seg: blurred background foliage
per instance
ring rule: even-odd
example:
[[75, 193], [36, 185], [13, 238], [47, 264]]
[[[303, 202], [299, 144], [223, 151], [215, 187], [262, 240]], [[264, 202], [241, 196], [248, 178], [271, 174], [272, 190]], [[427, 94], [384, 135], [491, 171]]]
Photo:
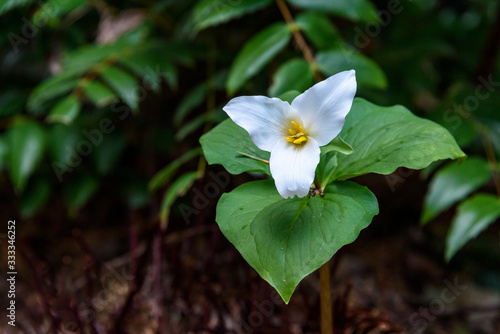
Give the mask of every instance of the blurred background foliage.
[[[348, 1], [344, 0], [286, 0], [294, 22], [288, 23], [278, 0], [164, 0], [160, 1], [0, 0], [0, 159], [2, 196], [10, 205], [6, 210], [36, 224], [38, 215], [49, 212], [80, 228], [89, 223], [89, 208], [100, 208], [108, 213], [96, 212], [95, 223], [117, 225], [127, 213], [144, 211], [165, 228], [170, 215], [174, 228], [182, 228], [185, 219], [175, 203], [192, 203], [194, 195], [187, 192], [194, 184], [206, 182], [206, 165], [199, 149], [199, 136], [227, 117], [220, 108], [234, 95], [282, 96], [291, 91], [302, 92], [320, 78], [351, 68], [357, 71], [358, 95], [380, 105], [402, 104], [418, 115], [435, 121], [448, 129], [469, 157], [463, 164], [445, 162], [431, 166], [420, 176], [431, 183], [425, 198], [416, 198], [422, 209], [421, 224], [432, 222], [426, 230], [440, 241], [438, 249], [449, 260], [465, 244], [500, 217], [498, 166], [496, 161], [500, 154], [500, 77], [499, 73], [500, 7], [495, 0]], [[498, 235], [482, 234], [486, 244], [474, 242], [467, 248], [473, 258], [485, 253], [499, 265]], [[307, 59], [293, 35], [298, 32], [304, 36], [314, 59]], [[397, 185], [405, 181], [396, 173], [388, 182]], [[454, 263], [459, 267], [470, 261], [466, 259]], [[500, 282], [500, 272], [491, 274]]]

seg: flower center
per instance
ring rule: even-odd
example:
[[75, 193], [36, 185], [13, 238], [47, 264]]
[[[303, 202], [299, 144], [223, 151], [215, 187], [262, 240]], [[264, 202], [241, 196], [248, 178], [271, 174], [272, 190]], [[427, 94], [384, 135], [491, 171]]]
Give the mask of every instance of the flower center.
[[299, 125], [296, 122], [292, 121], [291, 122], [293, 128], [290, 128], [289, 131], [290, 136], [287, 136], [286, 139], [288, 142], [300, 145], [306, 142], [307, 140], [307, 134], [303, 127]]

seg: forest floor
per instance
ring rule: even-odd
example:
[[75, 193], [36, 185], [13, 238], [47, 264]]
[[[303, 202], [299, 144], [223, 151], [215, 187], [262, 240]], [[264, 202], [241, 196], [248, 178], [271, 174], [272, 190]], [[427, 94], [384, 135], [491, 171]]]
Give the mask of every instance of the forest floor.
[[[259, 277], [221, 233], [214, 220], [216, 199], [186, 225], [172, 218], [166, 234], [161, 238], [148, 212], [123, 212], [104, 203], [107, 194], [103, 193], [69, 222], [60, 213], [65, 211], [55, 200], [53, 207], [35, 218], [18, 220], [16, 302], [16, 327], [8, 326], [3, 315], [0, 324], [0, 333], [138, 333], [320, 333], [319, 274], [313, 273], [300, 283], [289, 304], [285, 305], [271, 286]], [[372, 189], [379, 199], [380, 213], [355, 242], [341, 249], [330, 262], [334, 303], [334, 320], [337, 333], [500, 333], [499, 266], [471, 247], [462, 260], [446, 264], [442, 258], [443, 232], [449, 223], [447, 216], [425, 228], [417, 225], [426, 185], [416, 173], [403, 177], [366, 176], [356, 180]], [[498, 231], [489, 230], [488, 235], [496, 235], [491, 242], [498, 243]], [[1, 279], [1, 291], [7, 291], [6, 279]]]

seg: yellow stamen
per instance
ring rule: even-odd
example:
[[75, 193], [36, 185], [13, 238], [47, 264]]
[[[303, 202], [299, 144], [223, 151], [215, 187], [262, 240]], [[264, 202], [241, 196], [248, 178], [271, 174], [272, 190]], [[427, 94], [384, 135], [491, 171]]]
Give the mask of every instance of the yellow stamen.
[[302, 126], [293, 121], [291, 121], [291, 122], [293, 129], [291, 128], [290, 127], [289, 132], [290, 136], [287, 136], [286, 139], [288, 142], [293, 143], [297, 145], [301, 145], [307, 141], [307, 133]]
[[303, 136], [301, 136], [301, 137], [293, 141], [296, 144], [301, 144], [306, 141], [307, 141], [307, 137]]

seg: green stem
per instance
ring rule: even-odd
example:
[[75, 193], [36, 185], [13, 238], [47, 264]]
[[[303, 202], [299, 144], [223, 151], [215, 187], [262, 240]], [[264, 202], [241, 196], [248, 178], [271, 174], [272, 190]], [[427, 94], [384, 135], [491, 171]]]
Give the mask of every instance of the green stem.
[[330, 279], [330, 275], [329, 262], [327, 262], [319, 268], [320, 280], [320, 295], [321, 317], [321, 334], [334, 334], [333, 325], [333, 311], [331, 294]]

